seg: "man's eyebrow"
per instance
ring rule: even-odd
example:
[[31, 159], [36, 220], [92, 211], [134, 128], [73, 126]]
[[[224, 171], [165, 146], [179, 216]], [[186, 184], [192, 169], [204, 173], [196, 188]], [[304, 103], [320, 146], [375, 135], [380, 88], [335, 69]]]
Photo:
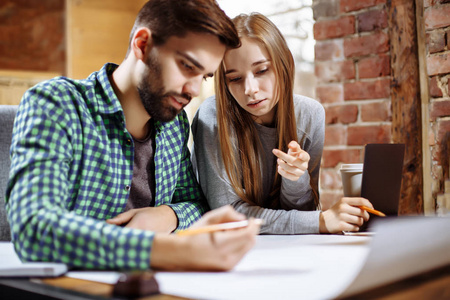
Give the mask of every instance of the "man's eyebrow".
[[[257, 65], [262, 64], [267, 62], [271, 62], [270, 61], [269, 59], [262, 59], [264, 60], [260, 60], [253, 63], [250, 65], [253, 67]], [[234, 69], [230, 69], [226, 71], [225, 70], [225, 75], [231, 73], [236, 72], [236, 70]]]
[[187, 54], [185, 53], [179, 52], [181, 51], [176, 51], [177, 54], [184, 57], [184, 58], [188, 60], [193, 64], [199, 69], [202, 71], [206, 69], [198, 62], [198, 61]]

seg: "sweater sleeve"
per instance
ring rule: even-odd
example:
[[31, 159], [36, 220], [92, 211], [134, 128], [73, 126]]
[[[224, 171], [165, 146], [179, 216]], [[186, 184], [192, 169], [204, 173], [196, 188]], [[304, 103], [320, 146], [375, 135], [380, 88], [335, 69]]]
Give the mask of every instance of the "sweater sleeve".
[[221, 156], [216, 117], [215, 99], [213, 97], [205, 100], [195, 115], [192, 125], [192, 130], [194, 141], [192, 152], [192, 159], [195, 171], [203, 191], [211, 208], [213, 209], [225, 205], [231, 205], [238, 211], [249, 217], [261, 218], [265, 220], [265, 224], [261, 227], [261, 233], [270, 234], [289, 234], [318, 233], [319, 211], [301, 211], [297, 209], [282, 209], [276, 210], [250, 205], [239, 198], [233, 189], [229, 181], [222, 162]]
[[297, 125], [298, 141], [300, 145], [310, 156], [310, 160], [308, 166], [308, 171], [295, 182], [289, 180], [285, 178], [282, 179], [281, 196], [281, 206], [286, 209], [313, 210], [317, 208], [319, 201], [319, 190], [318, 186], [319, 178], [319, 174], [324, 142], [325, 114], [322, 105], [318, 102], [312, 99], [306, 97], [295, 95], [294, 99]]

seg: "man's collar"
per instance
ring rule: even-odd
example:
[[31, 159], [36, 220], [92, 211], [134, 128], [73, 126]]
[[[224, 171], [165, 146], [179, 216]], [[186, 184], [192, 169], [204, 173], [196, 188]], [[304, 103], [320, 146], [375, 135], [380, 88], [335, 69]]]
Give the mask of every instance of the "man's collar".
[[102, 68], [102, 69], [98, 71], [97, 76], [97, 81], [101, 87], [102, 93], [98, 96], [102, 98], [97, 100], [99, 112], [103, 114], [113, 114], [123, 110], [119, 100], [116, 95], [112, 87], [110, 80], [112, 73], [117, 69], [118, 65], [111, 63], [106, 63]]

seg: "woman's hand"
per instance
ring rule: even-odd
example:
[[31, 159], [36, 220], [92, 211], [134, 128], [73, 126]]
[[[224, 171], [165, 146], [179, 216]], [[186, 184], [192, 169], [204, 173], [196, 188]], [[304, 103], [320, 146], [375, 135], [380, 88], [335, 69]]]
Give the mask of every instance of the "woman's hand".
[[336, 233], [344, 231], [359, 231], [359, 227], [369, 220], [369, 213], [366, 211], [360, 208], [360, 206], [366, 206], [373, 209], [373, 206], [367, 199], [358, 197], [344, 197], [329, 209], [320, 213], [319, 228], [320, 233]]
[[277, 161], [278, 165], [277, 172], [282, 176], [288, 179], [293, 181], [297, 181], [306, 171], [308, 169], [308, 165], [310, 158], [309, 154], [305, 151], [301, 149], [300, 145], [295, 141], [291, 141], [288, 146], [288, 153], [285, 153], [279, 149], [275, 149], [272, 151], [274, 155], [278, 157]]

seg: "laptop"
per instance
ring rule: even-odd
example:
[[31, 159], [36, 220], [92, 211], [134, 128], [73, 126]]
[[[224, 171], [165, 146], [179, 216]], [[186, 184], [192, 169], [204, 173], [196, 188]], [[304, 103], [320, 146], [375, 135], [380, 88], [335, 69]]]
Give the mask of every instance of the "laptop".
[[[361, 190], [361, 197], [368, 199], [373, 205], [375, 209], [384, 213], [388, 217], [393, 217], [398, 216], [398, 210], [402, 178], [403, 163], [405, 148], [405, 144], [367, 144], [365, 147], [364, 160]], [[378, 219], [385, 218], [370, 214], [370, 219], [360, 228], [360, 232], [365, 232], [370, 231], [371, 224]]]

